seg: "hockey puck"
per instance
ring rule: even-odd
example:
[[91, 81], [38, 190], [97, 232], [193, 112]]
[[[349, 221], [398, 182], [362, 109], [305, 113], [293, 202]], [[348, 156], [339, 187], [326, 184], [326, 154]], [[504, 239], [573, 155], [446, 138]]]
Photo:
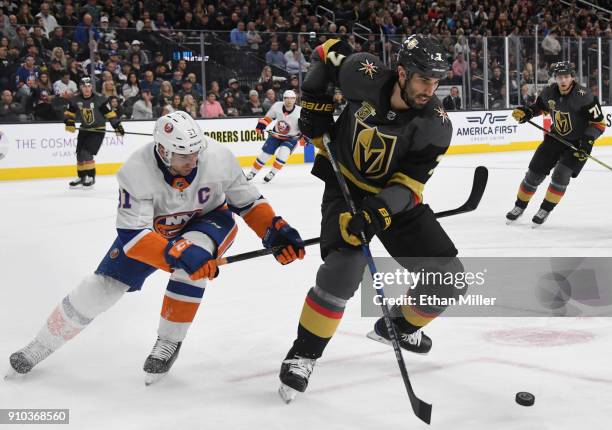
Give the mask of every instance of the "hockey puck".
[[516, 403], [517, 403], [523, 406], [531, 406], [534, 404], [535, 400], [535, 396], [532, 394], [528, 392], [518, 392], [516, 395], [515, 399]]

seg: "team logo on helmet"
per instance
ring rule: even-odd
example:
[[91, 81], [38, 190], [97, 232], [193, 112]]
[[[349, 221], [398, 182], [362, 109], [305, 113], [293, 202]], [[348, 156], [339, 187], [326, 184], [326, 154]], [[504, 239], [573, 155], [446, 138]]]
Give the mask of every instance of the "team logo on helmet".
[[170, 123], [166, 123], [164, 126], [164, 131], [167, 133], [171, 133], [173, 130], [173, 125]]
[[374, 73], [375, 75], [378, 71], [378, 67], [372, 62], [366, 59], [365, 62], [359, 62], [362, 67], [357, 70], [359, 71], [363, 71], [365, 75], [369, 76], [372, 79], [374, 79]]
[[416, 38], [409, 38], [404, 41], [404, 48], [408, 50], [411, 50], [415, 48], [418, 44], [418, 39]]

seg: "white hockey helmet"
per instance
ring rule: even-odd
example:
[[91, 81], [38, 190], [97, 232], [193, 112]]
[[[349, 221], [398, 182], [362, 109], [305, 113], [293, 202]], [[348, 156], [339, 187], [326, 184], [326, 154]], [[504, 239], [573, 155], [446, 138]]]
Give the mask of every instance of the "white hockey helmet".
[[207, 142], [205, 137], [201, 129], [195, 120], [187, 113], [183, 111], [176, 111], [156, 119], [153, 135], [155, 145], [164, 147], [164, 155], [162, 155], [158, 149], [158, 153], [167, 166], [171, 165], [172, 154], [193, 154], [205, 149]]
[[285, 90], [283, 94], [283, 99], [288, 98], [296, 98], [296, 93], [292, 90]]

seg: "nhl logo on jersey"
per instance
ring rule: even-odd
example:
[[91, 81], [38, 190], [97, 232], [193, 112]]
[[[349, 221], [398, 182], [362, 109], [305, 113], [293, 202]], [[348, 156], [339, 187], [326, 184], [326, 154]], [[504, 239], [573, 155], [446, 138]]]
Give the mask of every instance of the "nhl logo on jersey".
[[381, 133], [376, 127], [369, 127], [361, 121], [357, 120], [353, 140], [353, 159], [357, 167], [364, 177], [371, 179], [379, 178], [387, 173], [397, 139], [398, 137]]
[[553, 121], [555, 129], [560, 135], [565, 135], [569, 134], [572, 130], [571, 118], [570, 117], [569, 112], [565, 112], [555, 111], [553, 117]]
[[166, 123], [164, 126], [164, 131], [167, 133], [171, 133], [173, 130], [173, 125], [170, 123]]

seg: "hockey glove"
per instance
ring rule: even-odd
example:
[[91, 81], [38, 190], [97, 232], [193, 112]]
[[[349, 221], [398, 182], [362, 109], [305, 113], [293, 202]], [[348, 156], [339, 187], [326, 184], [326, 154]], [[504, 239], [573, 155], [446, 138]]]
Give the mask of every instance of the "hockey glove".
[[585, 137], [581, 139], [579, 144], [577, 147], [578, 151], [574, 152], [573, 156], [577, 158], [581, 161], [585, 161], [588, 157], [586, 155], [591, 153], [592, 147], [594, 143], [593, 139], [589, 137]]
[[65, 123], [65, 129], [67, 132], [74, 133], [76, 132], [76, 123], [74, 119], [70, 118], [69, 118], [64, 121]]
[[512, 115], [515, 120], [520, 124], [522, 124], [528, 121], [533, 118], [534, 114], [532, 109], [526, 106], [519, 106], [512, 111]]
[[319, 138], [329, 131], [334, 123], [333, 117], [334, 105], [330, 97], [325, 97], [317, 98], [304, 94], [301, 103], [301, 109], [298, 124], [300, 132], [311, 139]]
[[183, 270], [189, 274], [191, 280], [198, 280], [204, 278], [211, 280], [218, 276], [219, 272], [216, 260], [207, 250], [182, 237], [169, 242], [164, 251], [164, 256], [167, 263], [173, 268], [178, 268]]
[[256, 132], [263, 137], [265, 129], [267, 128], [267, 124], [261, 120], [260, 120], [256, 126]]
[[272, 225], [267, 229], [262, 242], [265, 248], [273, 248], [283, 246], [280, 250], [273, 252], [274, 257], [283, 265], [288, 264], [298, 259], [303, 259], [305, 254], [304, 243], [298, 232], [279, 216], [272, 218]]
[[122, 124], [118, 123], [114, 128], [115, 130], [115, 134], [118, 136], [123, 136], [125, 135], [125, 131], [122, 125]]
[[348, 244], [355, 246], [359, 246], [362, 244], [361, 239], [361, 233], [364, 233], [368, 242], [379, 232], [388, 228], [391, 224], [391, 212], [385, 203], [380, 199], [374, 196], [370, 196], [365, 198], [362, 202], [362, 207], [354, 216], [347, 212], [340, 213], [339, 219], [340, 229], [342, 237]]

